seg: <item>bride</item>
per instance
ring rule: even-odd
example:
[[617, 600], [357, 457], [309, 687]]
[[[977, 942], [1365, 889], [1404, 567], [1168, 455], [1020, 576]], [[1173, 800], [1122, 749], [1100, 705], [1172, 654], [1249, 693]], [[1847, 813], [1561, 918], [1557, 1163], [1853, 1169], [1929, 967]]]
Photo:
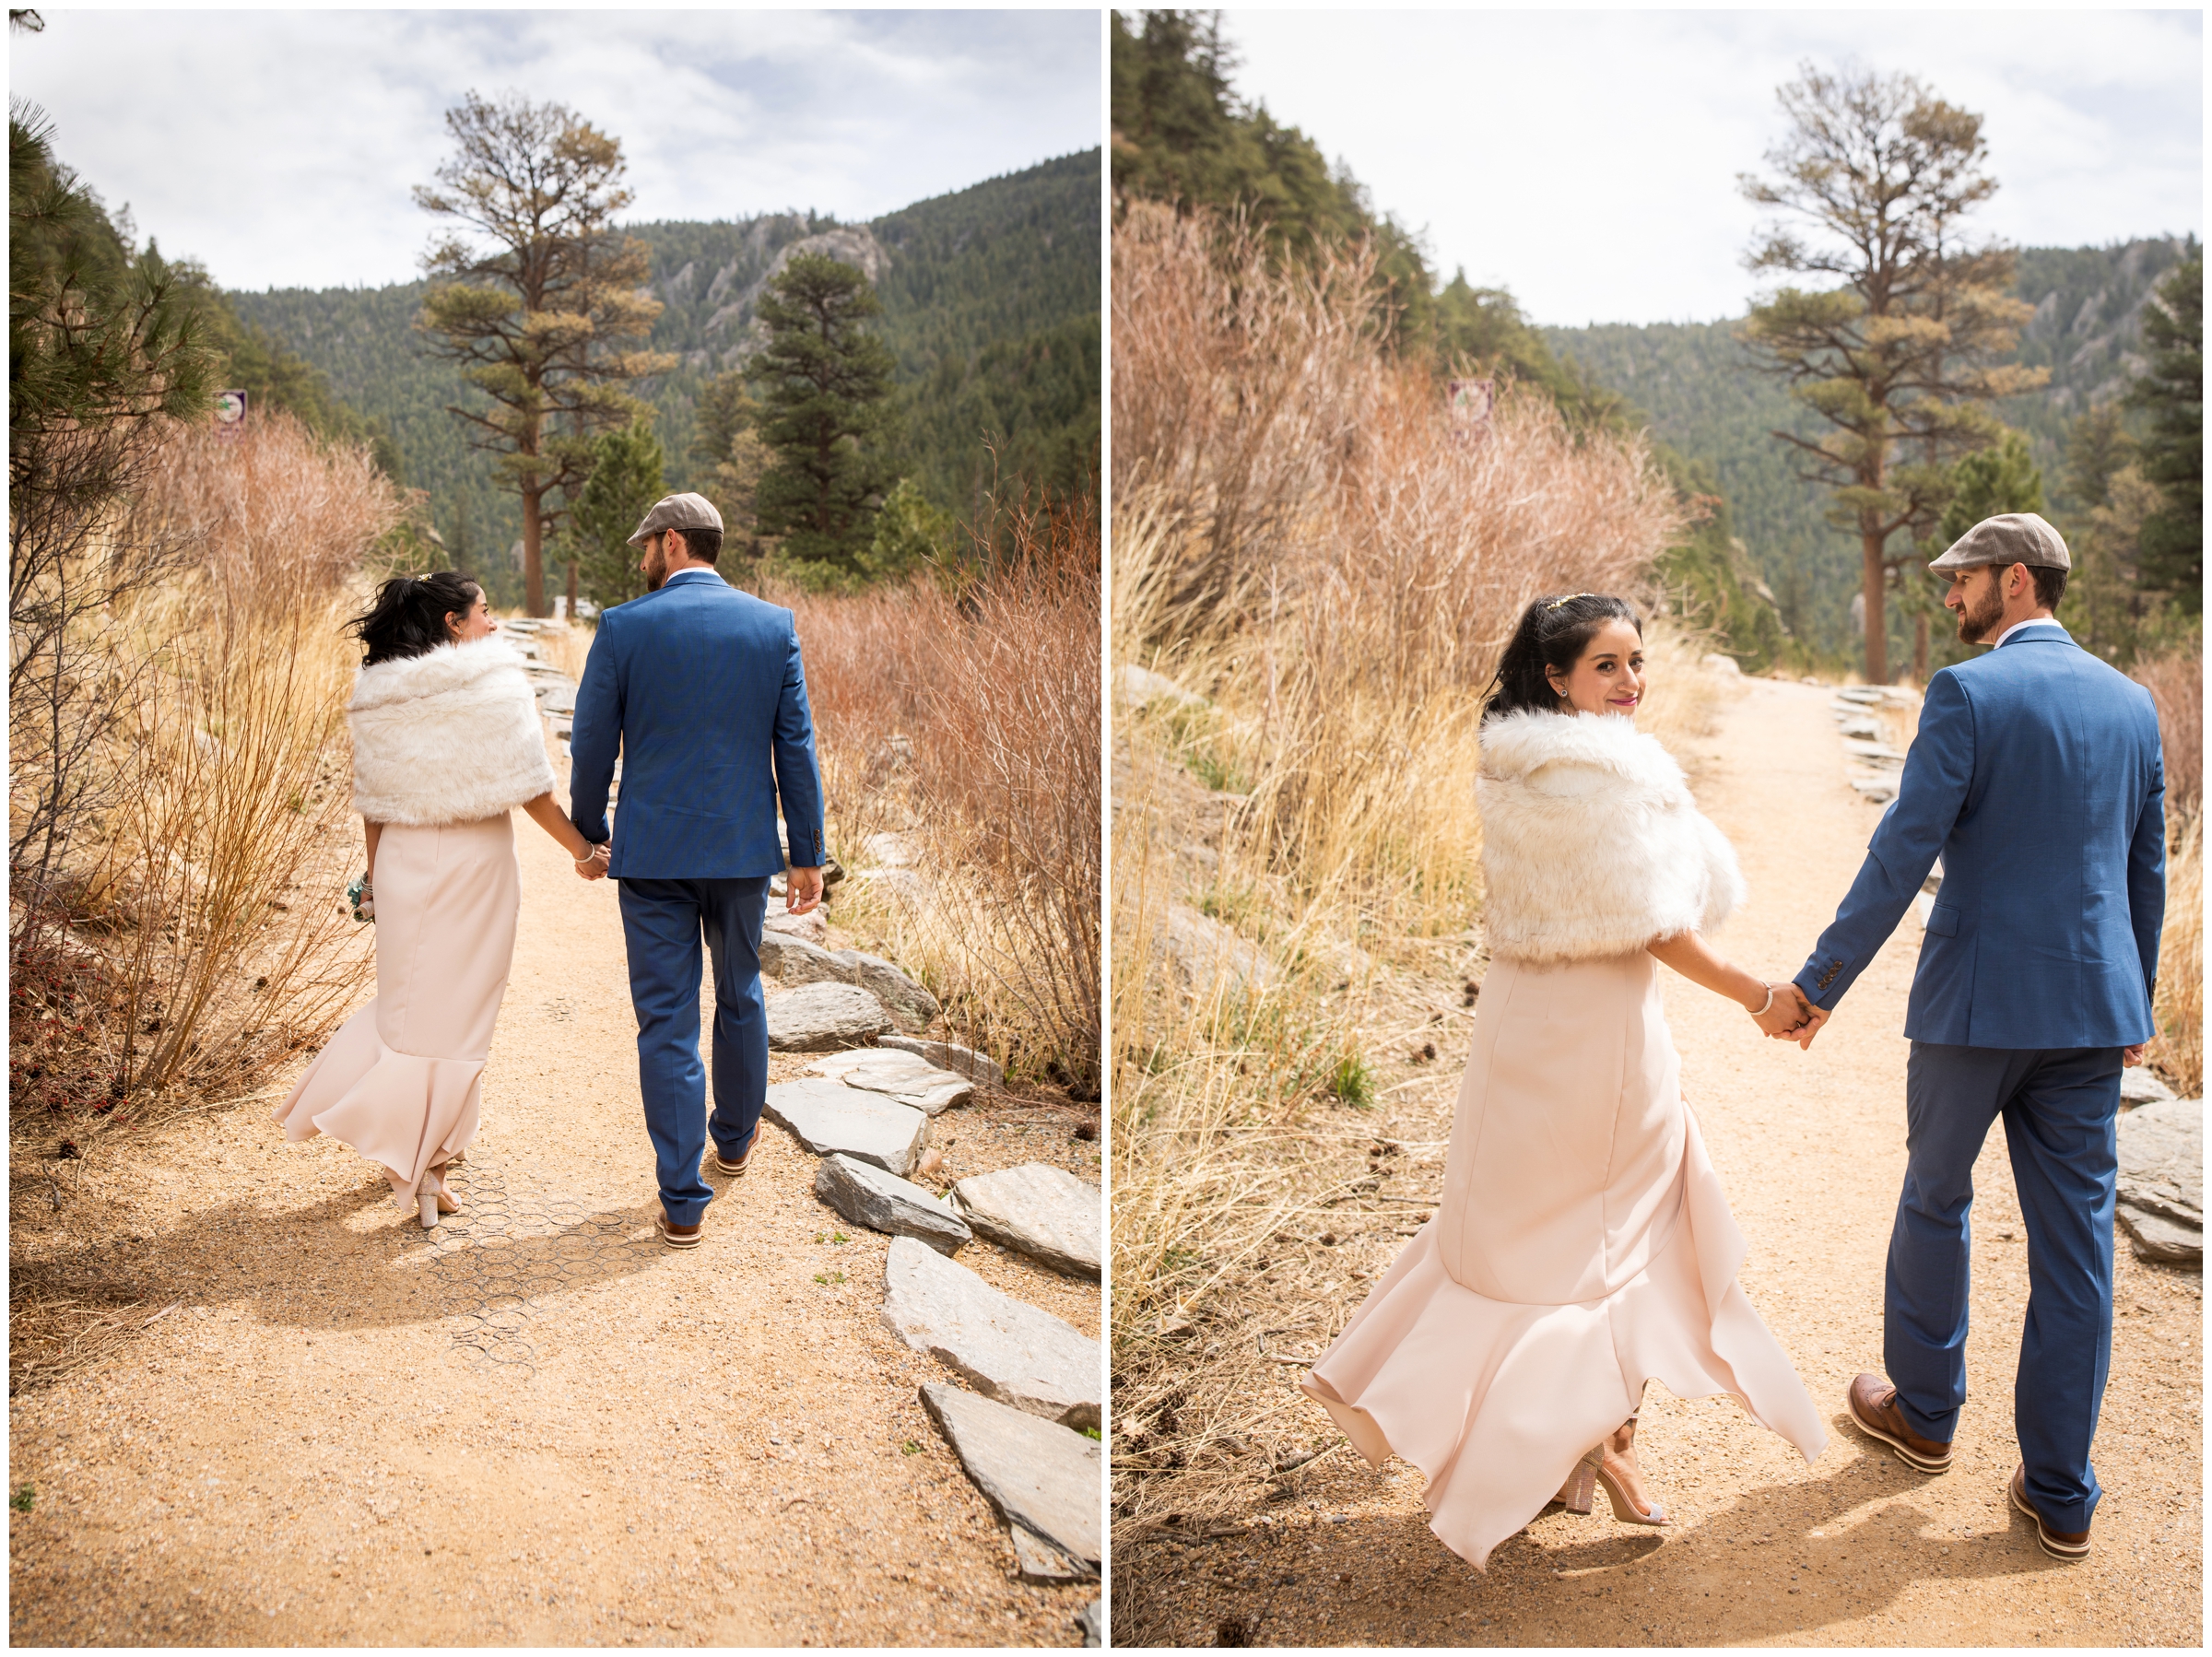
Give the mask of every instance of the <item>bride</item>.
[[1554, 1498], [1584, 1514], [1602, 1483], [1618, 1520], [1660, 1526], [1668, 1517], [1646, 1490], [1634, 1451], [1636, 1415], [1648, 1379], [1684, 1397], [1726, 1393], [1808, 1458], [1818, 1457], [1827, 1436], [1805, 1387], [1735, 1281], [1746, 1250], [1679, 1086], [1679, 1064], [1662, 1010], [1656, 963], [1743, 1005], [1768, 1035], [1787, 1034], [1806, 1017], [1793, 985], [1770, 985], [1720, 958], [1704, 940], [1744, 896], [1733, 849], [1694, 805], [1676, 761], [1631, 723], [1643, 689], [1641, 623], [1621, 599], [1584, 593], [1537, 601], [1524, 615], [1504, 655], [1483, 724], [1480, 796], [1491, 958], [1454, 1119], [1439, 1206], [1302, 1383], [1376, 1468], [1394, 1451], [1424, 1471], [1432, 1531], [1477, 1567]]
[[327, 1133], [381, 1165], [401, 1205], [417, 1210], [426, 1229], [458, 1207], [441, 1175], [477, 1132], [483, 1070], [512, 963], [521, 891], [510, 814], [518, 805], [567, 849], [582, 878], [599, 879], [607, 866], [604, 850], [589, 846], [560, 808], [534, 693], [519, 661], [506, 646], [477, 582], [453, 572], [385, 582], [370, 611], [352, 624], [366, 651], [348, 712], [354, 750], [354, 804], [364, 818], [368, 869], [358, 915], [376, 920], [377, 996], [340, 1028], [273, 1114], [291, 1142]]

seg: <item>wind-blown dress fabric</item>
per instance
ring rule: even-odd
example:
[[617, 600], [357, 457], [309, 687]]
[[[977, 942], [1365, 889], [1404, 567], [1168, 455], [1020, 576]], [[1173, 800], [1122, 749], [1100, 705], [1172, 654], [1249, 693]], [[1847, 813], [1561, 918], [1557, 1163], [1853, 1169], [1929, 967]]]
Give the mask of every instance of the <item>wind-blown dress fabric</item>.
[[1577, 1460], [1631, 1414], [1652, 1378], [1680, 1397], [1726, 1393], [1812, 1460], [1827, 1438], [1809, 1394], [1735, 1281], [1746, 1250], [1679, 1086], [1679, 1062], [1664, 1017], [1651, 940], [1719, 925], [1744, 893], [1732, 849], [1695, 809], [1678, 768], [1659, 745], [1617, 716], [1512, 714], [1486, 727], [1480, 792], [1492, 950], [1435, 1216], [1422, 1227], [1303, 1383], [1375, 1467], [1394, 1452], [1424, 1471], [1432, 1531], [1478, 1568], [1555, 1495]]
[[468, 1145], [478, 1126], [482, 1075], [512, 962], [521, 891], [509, 811], [555, 786], [534, 695], [518, 660], [497, 636], [362, 669], [348, 713], [354, 746], [356, 809], [382, 827], [375, 867], [377, 995], [343, 1026], [273, 1114], [291, 1141], [327, 1133], [382, 1166], [399, 1201], [411, 1206], [424, 1174]]

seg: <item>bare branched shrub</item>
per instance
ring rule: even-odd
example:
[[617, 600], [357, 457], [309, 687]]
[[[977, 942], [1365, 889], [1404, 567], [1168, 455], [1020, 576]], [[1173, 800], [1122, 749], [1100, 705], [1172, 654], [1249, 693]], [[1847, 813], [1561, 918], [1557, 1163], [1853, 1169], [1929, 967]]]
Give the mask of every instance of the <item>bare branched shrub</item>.
[[342, 909], [344, 875], [356, 860], [343, 712], [358, 653], [338, 633], [354, 601], [344, 583], [402, 508], [397, 493], [355, 452], [324, 450], [288, 417], [273, 417], [231, 444], [206, 430], [177, 429], [153, 462], [110, 547], [185, 548], [157, 585], [142, 586], [102, 614], [78, 642], [86, 662], [65, 711], [94, 734], [76, 758], [78, 789], [100, 808], [83, 812], [42, 886], [14, 892], [18, 936], [34, 906], [45, 926], [30, 963], [73, 1011], [32, 1094], [90, 1133], [106, 1122], [139, 1117], [151, 1098], [247, 1091], [267, 1059], [321, 1037], [363, 982], [370, 954]]
[[2167, 786], [2168, 815], [2194, 818], [2200, 814], [2203, 762], [2205, 680], [2202, 644], [2200, 639], [2184, 649], [2138, 664], [2131, 676], [2148, 689], [2158, 709]]
[[2204, 665], [2201, 639], [2178, 651], [2139, 663], [2131, 675], [2149, 690], [2158, 710], [2167, 787], [2167, 899], [2153, 1012], [2160, 1033], [2147, 1056], [2186, 1095], [2201, 1095], [2203, 1087], [2203, 888], [2202, 805]]
[[1017, 1071], [1067, 1082], [1080, 1094], [1094, 1089], [1100, 1067], [1102, 858], [1100, 839], [1100, 569], [1095, 518], [1079, 502], [1064, 509], [1013, 509], [997, 529], [1005, 551], [972, 571], [845, 596], [781, 593], [798, 613], [835, 847], [851, 859], [878, 832], [903, 831], [926, 850], [924, 864], [899, 886], [858, 887], [848, 898], [897, 936], [900, 953], [944, 1000], [957, 1028]]
[[2204, 890], [2201, 816], [2176, 818], [2170, 835], [2167, 869], [2167, 901], [2154, 1001], [2154, 1017], [2160, 1032], [2147, 1056], [2187, 1097], [2202, 1097], [2204, 1083], [2203, 1058], [2204, 1017], [2203, 999]]

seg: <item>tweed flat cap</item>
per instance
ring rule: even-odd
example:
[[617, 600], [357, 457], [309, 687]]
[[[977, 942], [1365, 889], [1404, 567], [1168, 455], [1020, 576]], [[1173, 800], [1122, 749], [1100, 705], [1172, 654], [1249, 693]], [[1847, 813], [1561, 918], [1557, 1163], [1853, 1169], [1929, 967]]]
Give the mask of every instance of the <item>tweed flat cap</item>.
[[717, 509], [703, 497], [692, 491], [666, 495], [651, 508], [629, 540], [629, 545], [636, 546], [651, 535], [664, 530], [711, 529], [720, 533], [724, 527]]
[[1960, 536], [1946, 552], [1927, 566], [1933, 572], [1945, 573], [1979, 565], [2020, 564], [2070, 570], [2070, 556], [2061, 535], [2051, 523], [2036, 513], [2006, 513], [1984, 519]]

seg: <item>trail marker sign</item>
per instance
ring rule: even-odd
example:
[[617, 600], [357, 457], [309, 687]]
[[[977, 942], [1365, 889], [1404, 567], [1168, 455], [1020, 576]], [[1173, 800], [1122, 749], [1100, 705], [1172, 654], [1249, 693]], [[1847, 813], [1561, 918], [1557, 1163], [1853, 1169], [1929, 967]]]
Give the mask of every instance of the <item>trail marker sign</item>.
[[248, 394], [244, 389], [230, 389], [218, 392], [215, 397], [215, 434], [219, 441], [234, 441], [242, 434], [246, 424]]

